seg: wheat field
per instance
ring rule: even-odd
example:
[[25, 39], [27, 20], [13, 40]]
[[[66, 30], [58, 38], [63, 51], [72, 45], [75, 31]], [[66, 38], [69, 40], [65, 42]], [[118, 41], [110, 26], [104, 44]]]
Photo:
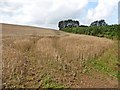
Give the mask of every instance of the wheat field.
[[[117, 70], [116, 63], [118, 62], [113, 59], [118, 57], [117, 56], [117, 45], [115, 41], [105, 38], [101, 38], [92, 36], [84, 35], [70, 34], [65, 32], [54, 30], [50, 30], [48, 29], [23, 26], [11, 25], [7, 24], [3, 24], [2, 33], [2, 41], [3, 47], [2, 47], [3, 75], [2, 79], [3, 85], [3, 87], [8, 88], [51, 88], [49, 87], [56, 88], [64, 88], [68, 87], [73, 88], [93, 88], [98, 87], [96, 88], [102, 87], [106, 88], [107, 87], [117, 87], [118, 85], [117, 78], [111, 75], [115, 75]], [[103, 66], [100, 66], [105, 64], [107, 63], [111, 67], [109, 68], [103, 68]], [[98, 62], [100, 62], [98, 66], [95, 66], [99, 63]], [[101, 61], [103, 62], [101, 65]], [[113, 57], [111, 56], [114, 55]]]

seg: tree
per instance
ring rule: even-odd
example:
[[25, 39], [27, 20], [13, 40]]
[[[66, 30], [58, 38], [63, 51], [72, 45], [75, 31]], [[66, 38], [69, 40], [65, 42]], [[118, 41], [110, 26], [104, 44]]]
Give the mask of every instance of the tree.
[[90, 26], [107, 26], [107, 22], [106, 24], [105, 20], [98, 20], [100, 21], [96, 21], [92, 22]]
[[71, 19], [67, 19], [69, 20], [60, 21], [58, 24], [59, 30], [62, 30], [63, 28], [70, 27], [79, 27], [79, 21], [75, 21]]

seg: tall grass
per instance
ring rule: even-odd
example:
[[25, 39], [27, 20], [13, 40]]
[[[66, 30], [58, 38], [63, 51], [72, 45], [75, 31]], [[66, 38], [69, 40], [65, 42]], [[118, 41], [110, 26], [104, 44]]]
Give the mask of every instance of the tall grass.
[[[3, 60], [4, 64], [3, 71], [3, 85], [6, 87], [15, 87], [19, 88], [22, 87], [31, 88], [48, 87], [46, 88], [53, 87], [78, 87], [82, 86], [81, 80], [82, 76], [84, 73], [84, 69], [83, 64], [86, 62], [99, 57], [103, 55], [114, 43], [113, 41], [105, 38], [101, 38], [90, 36], [83, 35], [77, 36], [71, 35], [69, 36], [60, 37], [54, 36], [47, 37], [35, 36], [19, 37], [15, 37], [3, 38]], [[48, 77], [49, 78], [51, 79], [49, 81]], [[103, 82], [103, 84], [101, 86], [105, 84]]]

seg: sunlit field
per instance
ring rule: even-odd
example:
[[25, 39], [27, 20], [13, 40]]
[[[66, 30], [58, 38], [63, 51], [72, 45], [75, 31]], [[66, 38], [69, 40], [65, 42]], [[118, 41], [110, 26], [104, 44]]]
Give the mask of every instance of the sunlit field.
[[[74, 88], [100, 88], [98, 87], [105, 88], [113, 88], [118, 86], [117, 75], [118, 67], [117, 69], [118, 50], [117, 41], [110, 39], [105, 38], [86, 35], [79, 34], [72, 34], [61, 31], [50, 30], [46, 29], [47, 30], [36, 28], [38, 29], [34, 31], [35, 28], [29, 27], [23, 28], [25, 27], [19, 26], [5, 25], [3, 28], [3, 34], [2, 41], [3, 45], [2, 50], [3, 50], [2, 54], [3, 66], [3, 87], [8, 88], [14, 88], [12, 87], [21, 88], [69, 88], [67, 87]], [[8, 31], [9, 28], [9, 33]]]

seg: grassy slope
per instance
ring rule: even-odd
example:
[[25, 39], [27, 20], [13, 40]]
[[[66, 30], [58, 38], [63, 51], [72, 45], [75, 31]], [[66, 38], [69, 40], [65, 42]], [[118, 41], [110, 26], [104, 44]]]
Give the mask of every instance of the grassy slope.
[[115, 87], [117, 86], [117, 82], [116, 78], [117, 74], [117, 69], [116, 65], [117, 61], [117, 42], [104, 38], [94, 37], [92, 36], [71, 34], [59, 33], [59, 31], [56, 33], [54, 33], [54, 36], [44, 36], [39, 33], [39, 35], [30, 35], [26, 36], [24, 35], [19, 37], [14, 35], [10, 36], [4, 36], [3, 39], [3, 57], [4, 65], [3, 78], [4, 86], [7, 87], [29, 87], [33, 88], [44, 87], [54, 87], [58, 88], [65, 87]]
[[99, 57], [92, 59], [89, 61], [85, 63], [85, 65], [87, 68], [86, 67], [86, 72], [89, 73], [91, 71], [95, 71], [93, 70], [97, 71], [101, 71], [100, 72], [105, 74], [114, 78], [116, 77], [117, 79], [118, 71], [117, 65], [118, 61], [118, 47], [117, 42], [114, 44], [105, 52]]

